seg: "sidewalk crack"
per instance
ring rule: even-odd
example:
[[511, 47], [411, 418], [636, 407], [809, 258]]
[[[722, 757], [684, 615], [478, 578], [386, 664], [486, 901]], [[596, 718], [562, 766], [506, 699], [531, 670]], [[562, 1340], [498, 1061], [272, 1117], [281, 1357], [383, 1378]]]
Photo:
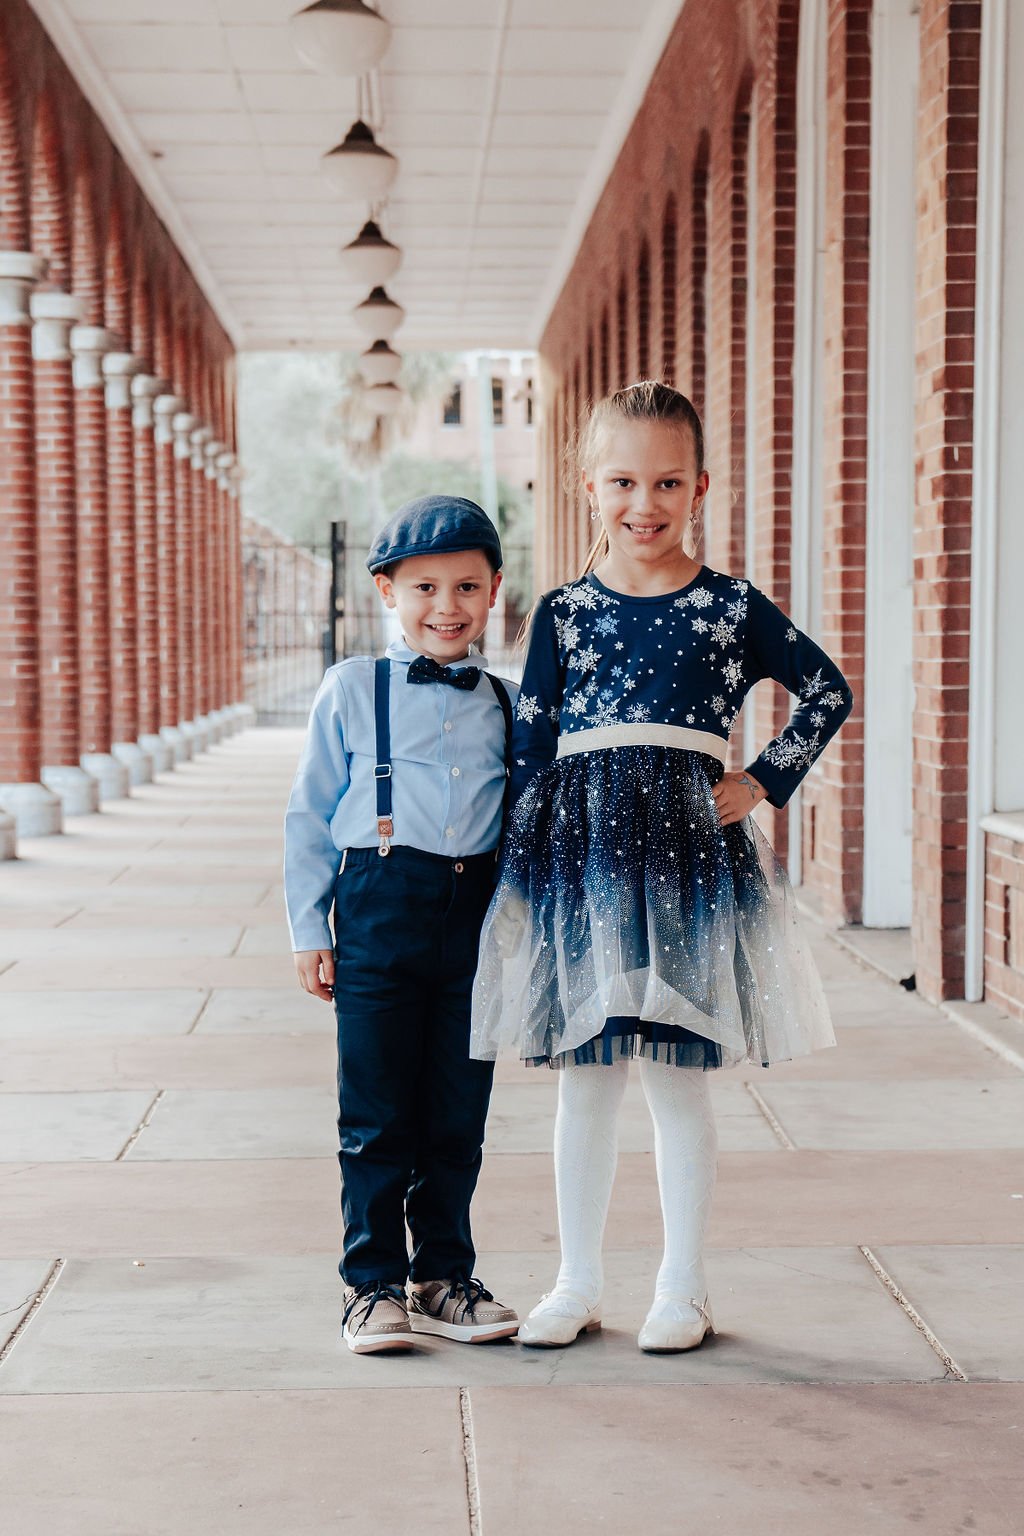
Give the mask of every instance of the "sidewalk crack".
[[947, 1377], [966, 1383], [970, 1379], [945, 1348], [917, 1310], [900, 1289], [893, 1278], [867, 1246], [859, 1245], [859, 1250], [866, 1259], [879, 1281], [905, 1313], [944, 1365]]
[[462, 1452], [465, 1473], [469, 1536], [482, 1536], [482, 1524], [472, 1408], [468, 1387], [460, 1386], [459, 1391], [459, 1403], [462, 1433]]
[[66, 1265], [66, 1258], [58, 1257], [51, 1267], [42, 1285], [34, 1294], [28, 1309], [0, 1349], [0, 1368], [2, 1366], [54, 1287]]

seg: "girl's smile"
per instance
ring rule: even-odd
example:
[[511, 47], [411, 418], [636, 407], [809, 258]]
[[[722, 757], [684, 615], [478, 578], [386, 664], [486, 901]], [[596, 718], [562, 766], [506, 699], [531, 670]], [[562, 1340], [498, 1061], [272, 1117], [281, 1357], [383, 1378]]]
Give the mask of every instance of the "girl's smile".
[[659, 421], [622, 420], [603, 428], [599, 442], [599, 460], [584, 480], [588, 496], [597, 509], [608, 540], [608, 554], [597, 570], [610, 587], [624, 591], [669, 590], [686, 584], [699, 567], [683, 551], [682, 542], [692, 516], [698, 511], [708, 488], [708, 474], [697, 471], [693, 435], [685, 424]]

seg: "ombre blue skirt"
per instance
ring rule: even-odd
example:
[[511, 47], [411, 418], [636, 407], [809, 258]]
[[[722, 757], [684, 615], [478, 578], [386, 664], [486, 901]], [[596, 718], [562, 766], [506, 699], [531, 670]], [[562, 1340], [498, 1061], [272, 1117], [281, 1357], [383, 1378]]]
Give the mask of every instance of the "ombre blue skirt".
[[507, 1050], [534, 1064], [605, 1063], [638, 1054], [697, 1071], [749, 1062], [767, 1066], [835, 1043], [823, 987], [800, 927], [787, 874], [751, 818], [722, 829], [711, 791], [723, 772], [718, 760], [699, 751], [652, 745], [627, 745], [576, 753], [558, 759], [532, 781], [515, 806], [507, 829], [498, 885], [484, 924], [474, 994], [471, 1055], [486, 1061]]

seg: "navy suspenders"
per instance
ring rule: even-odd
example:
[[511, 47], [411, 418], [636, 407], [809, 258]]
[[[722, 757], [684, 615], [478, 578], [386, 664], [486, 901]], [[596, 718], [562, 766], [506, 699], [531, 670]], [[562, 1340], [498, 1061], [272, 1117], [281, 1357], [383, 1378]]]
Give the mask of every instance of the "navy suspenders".
[[[394, 831], [392, 811], [392, 777], [390, 715], [390, 658], [375, 659], [374, 678], [374, 706], [376, 745], [376, 763], [374, 769], [376, 800], [377, 829], [379, 838], [378, 853], [383, 857], [389, 854]], [[512, 716], [511, 700], [503, 683], [488, 673], [483, 673], [494, 692], [502, 711], [505, 728], [505, 760], [507, 773], [511, 754]]]

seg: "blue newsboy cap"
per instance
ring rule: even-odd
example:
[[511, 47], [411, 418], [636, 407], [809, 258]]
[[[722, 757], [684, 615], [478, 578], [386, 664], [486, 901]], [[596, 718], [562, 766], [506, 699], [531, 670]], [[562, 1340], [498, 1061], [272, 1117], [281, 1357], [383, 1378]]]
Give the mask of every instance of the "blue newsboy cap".
[[404, 504], [373, 540], [366, 564], [373, 575], [404, 559], [421, 555], [479, 549], [486, 554], [496, 570], [502, 567], [502, 554], [498, 532], [482, 508], [467, 498], [431, 494]]

